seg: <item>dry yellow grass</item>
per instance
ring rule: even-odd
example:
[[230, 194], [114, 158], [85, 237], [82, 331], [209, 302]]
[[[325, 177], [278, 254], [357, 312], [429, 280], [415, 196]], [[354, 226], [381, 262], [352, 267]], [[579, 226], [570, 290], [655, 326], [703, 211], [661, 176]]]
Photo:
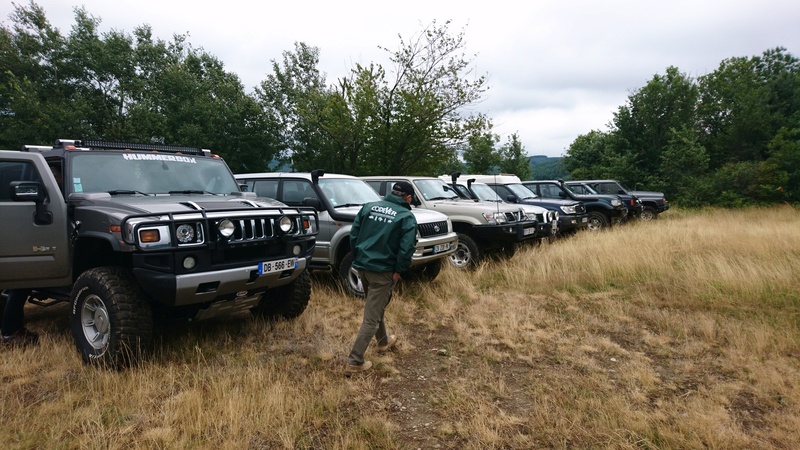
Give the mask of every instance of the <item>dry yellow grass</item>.
[[446, 268], [432, 284], [401, 286], [386, 313], [390, 331], [401, 336], [399, 352], [382, 355], [367, 351], [377, 368], [369, 375], [345, 379], [340, 371], [361, 319], [361, 302], [345, 296], [322, 276], [315, 280], [311, 306], [297, 321], [272, 324], [244, 317], [162, 329], [155, 356], [138, 367], [119, 373], [83, 366], [73, 348], [64, 306], [28, 309], [29, 327], [44, 332], [40, 346], [25, 351], [3, 349], [0, 364], [0, 448], [101, 448], [105, 449], [204, 448], [227, 449], [325, 448], [338, 449], [383, 448], [506, 448], [791, 449], [800, 441], [800, 211], [789, 206], [746, 210], [669, 211], [654, 223], [634, 223], [597, 234], [583, 233], [562, 241], [521, 250], [509, 261], [486, 264], [470, 274]]

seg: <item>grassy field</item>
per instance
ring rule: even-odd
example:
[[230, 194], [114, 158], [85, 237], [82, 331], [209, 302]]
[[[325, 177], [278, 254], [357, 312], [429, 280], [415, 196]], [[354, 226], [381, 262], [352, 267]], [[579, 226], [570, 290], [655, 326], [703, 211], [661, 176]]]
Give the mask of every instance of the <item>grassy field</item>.
[[366, 352], [377, 367], [371, 373], [346, 379], [341, 372], [361, 318], [362, 302], [345, 296], [324, 277], [315, 278], [311, 305], [297, 321], [272, 324], [245, 316], [160, 329], [153, 359], [121, 373], [83, 366], [74, 348], [68, 326], [66, 305], [28, 309], [29, 328], [43, 332], [40, 346], [26, 350], [2, 350], [0, 364], [0, 449], [186, 449], [193, 448], [236, 449], [598, 448], [607, 449], [794, 449], [800, 439], [800, 211], [789, 206], [747, 210], [668, 211], [656, 222], [630, 224], [602, 233], [583, 233], [568, 239], [519, 251], [510, 261], [489, 263], [470, 273], [447, 268], [432, 284], [401, 285], [387, 311], [388, 330], [401, 336], [398, 351], [384, 355]]

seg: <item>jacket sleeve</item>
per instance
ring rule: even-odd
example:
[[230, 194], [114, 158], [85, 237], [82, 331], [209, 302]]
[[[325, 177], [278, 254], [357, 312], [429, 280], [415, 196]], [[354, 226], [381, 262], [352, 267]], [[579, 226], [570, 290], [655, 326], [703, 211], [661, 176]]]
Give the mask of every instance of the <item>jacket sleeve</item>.
[[417, 222], [413, 214], [408, 214], [402, 223], [400, 243], [395, 271], [398, 272], [405, 272], [410, 267], [413, 255], [416, 249]]

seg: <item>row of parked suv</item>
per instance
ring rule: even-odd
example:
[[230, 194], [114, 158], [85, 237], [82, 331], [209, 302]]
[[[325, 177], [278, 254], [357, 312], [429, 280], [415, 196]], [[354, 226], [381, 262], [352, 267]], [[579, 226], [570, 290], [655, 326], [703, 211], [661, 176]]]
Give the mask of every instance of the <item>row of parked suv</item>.
[[[309, 173], [262, 173], [233, 175], [223, 160], [206, 149], [86, 140], [59, 140], [52, 146], [26, 146], [20, 151], [0, 151], [0, 289], [30, 289], [28, 302], [45, 306], [68, 300], [71, 326], [77, 350], [85, 362], [122, 366], [138, 360], [153, 341], [153, 324], [166, 320], [197, 320], [244, 310], [266, 318], [293, 318], [305, 311], [311, 292], [310, 270], [329, 272], [339, 278], [346, 291], [357, 297], [365, 294], [350, 252], [349, 231], [362, 204], [382, 199], [396, 181], [407, 181], [415, 187], [412, 211], [418, 223], [417, 247], [406, 280], [432, 280], [446, 263], [467, 269], [487, 258], [510, 258], [519, 246], [586, 228], [595, 229], [623, 220], [629, 209], [619, 195], [576, 194], [569, 182], [521, 182], [514, 176], [449, 175], [444, 177], [385, 176], [358, 177], [314, 171]], [[669, 207], [664, 200], [655, 214]]]

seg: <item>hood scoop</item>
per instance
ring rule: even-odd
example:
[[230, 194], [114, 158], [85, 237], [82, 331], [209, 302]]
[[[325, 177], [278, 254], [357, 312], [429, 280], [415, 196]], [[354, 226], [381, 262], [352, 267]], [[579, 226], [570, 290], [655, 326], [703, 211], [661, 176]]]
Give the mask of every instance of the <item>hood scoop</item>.
[[204, 209], [197, 204], [197, 203], [190, 201], [186, 201], [184, 202], [180, 202], [180, 204], [181, 204], [195, 210], [200, 210]]

